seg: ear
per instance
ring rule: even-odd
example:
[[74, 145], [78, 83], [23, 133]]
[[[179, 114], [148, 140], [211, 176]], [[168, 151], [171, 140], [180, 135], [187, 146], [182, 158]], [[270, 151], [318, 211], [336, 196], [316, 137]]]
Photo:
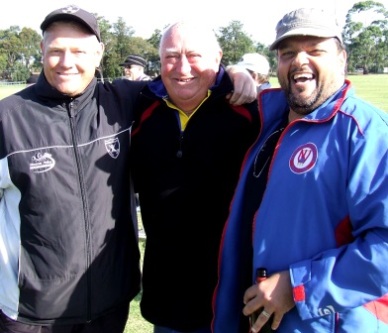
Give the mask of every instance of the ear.
[[95, 56], [95, 66], [98, 67], [99, 67], [102, 59], [105, 47], [103, 43], [101, 41], [98, 45]]
[[338, 56], [339, 58], [339, 63], [341, 68], [343, 69], [344, 73], [345, 73], [347, 65], [347, 54], [346, 50], [342, 50], [339, 54]]
[[217, 63], [220, 64], [221, 62], [221, 61], [223, 54], [222, 50], [219, 50], [217, 57]]

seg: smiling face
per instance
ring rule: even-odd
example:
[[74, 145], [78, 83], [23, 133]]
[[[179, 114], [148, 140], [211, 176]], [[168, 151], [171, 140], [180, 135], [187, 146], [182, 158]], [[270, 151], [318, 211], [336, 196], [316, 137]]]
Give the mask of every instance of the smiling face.
[[323, 38], [307, 36], [287, 38], [279, 44], [277, 53], [278, 57], [278, 79], [281, 86], [286, 93], [291, 110], [294, 116], [301, 118], [305, 115], [310, 113], [322, 104], [343, 85], [345, 77], [346, 59], [346, 51], [341, 48], [339, 41], [335, 38]]
[[95, 74], [95, 69], [99, 66], [103, 53], [103, 44], [99, 42], [96, 37], [87, 31], [81, 26], [73, 22], [53, 22], [44, 33], [44, 37], [41, 43], [41, 47], [43, 55], [43, 68], [45, 76], [50, 85], [62, 93], [72, 97], [76, 96], [82, 93], [92, 80]]
[[184, 111], [190, 111], [197, 107], [207, 95], [208, 89], [214, 84], [222, 56], [222, 52], [213, 33], [200, 27], [200, 25], [195, 26], [185, 23], [177, 23], [169, 28], [164, 34], [160, 46], [161, 76], [168, 93], [169, 97], [174, 104]]

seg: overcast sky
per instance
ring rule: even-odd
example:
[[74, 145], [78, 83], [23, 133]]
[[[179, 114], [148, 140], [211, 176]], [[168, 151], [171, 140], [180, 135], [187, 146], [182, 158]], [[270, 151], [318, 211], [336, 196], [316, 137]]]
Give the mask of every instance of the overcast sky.
[[[342, 26], [345, 22], [345, 17], [349, 9], [358, 1], [349, 0], [232, 0], [119, 0], [96, 1], [92, 0], [34, 0], [5, 0], [0, 15], [0, 29], [6, 29], [13, 25], [32, 28], [39, 32], [39, 27], [45, 16], [53, 10], [70, 4], [74, 4], [105, 18], [111, 23], [117, 22], [118, 17], [122, 17], [128, 25], [134, 28], [136, 36], [149, 38], [156, 28], [162, 30], [167, 24], [186, 17], [197, 19], [199, 23], [208, 23], [214, 28], [225, 27], [233, 20], [240, 21], [243, 25], [243, 29], [253, 40], [267, 45], [271, 43], [275, 36], [275, 26], [285, 13], [300, 7], [313, 7], [330, 9]], [[380, 1], [388, 11], [388, 0], [381, 0]]]

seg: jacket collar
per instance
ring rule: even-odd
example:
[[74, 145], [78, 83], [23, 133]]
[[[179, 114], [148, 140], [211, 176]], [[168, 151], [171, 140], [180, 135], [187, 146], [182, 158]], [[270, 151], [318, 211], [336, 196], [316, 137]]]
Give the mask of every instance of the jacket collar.
[[[289, 112], [289, 108], [286, 96], [284, 92], [281, 88], [273, 88], [264, 90], [260, 95], [259, 100], [259, 110], [263, 110], [264, 112], [260, 111], [261, 120], [264, 127], [270, 124], [282, 122]], [[316, 109], [302, 119], [306, 121], [321, 122], [326, 121], [333, 117], [341, 108], [345, 100], [349, 97], [354, 95], [354, 91], [349, 80], [345, 80], [343, 86]]]

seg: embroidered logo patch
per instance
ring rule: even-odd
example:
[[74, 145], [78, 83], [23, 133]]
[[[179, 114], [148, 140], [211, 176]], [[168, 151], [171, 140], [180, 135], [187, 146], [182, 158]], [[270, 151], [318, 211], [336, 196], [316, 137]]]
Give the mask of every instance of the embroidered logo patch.
[[289, 162], [290, 169], [297, 174], [301, 174], [307, 172], [312, 169], [315, 165], [318, 157], [318, 150], [314, 143], [307, 143], [297, 148], [292, 155]]
[[319, 316], [323, 316], [331, 314], [334, 314], [336, 312], [333, 306], [331, 305], [329, 305], [323, 308], [318, 308], [318, 314]]
[[46, 152], [42, 154], [43, 153], [39, 152], [32, 156], [30, 164], [30, 170], [34, 173], [42, 173], [46, 172], [50, 170], [54, 167], [56, 163], [52, 155]]
[[115, 159], [119, 156], [120, 152], [120, 142], [118, 138], [113, 138], [104, 141], [106, 149], [110, 156]]
[[78, 7], [74, 5], [69, 5], [69, 6], [62, 8], [62, 12], [65, 13], [72, 14], [77, 12], [78, 10], [79, 12], [79, 7]]

